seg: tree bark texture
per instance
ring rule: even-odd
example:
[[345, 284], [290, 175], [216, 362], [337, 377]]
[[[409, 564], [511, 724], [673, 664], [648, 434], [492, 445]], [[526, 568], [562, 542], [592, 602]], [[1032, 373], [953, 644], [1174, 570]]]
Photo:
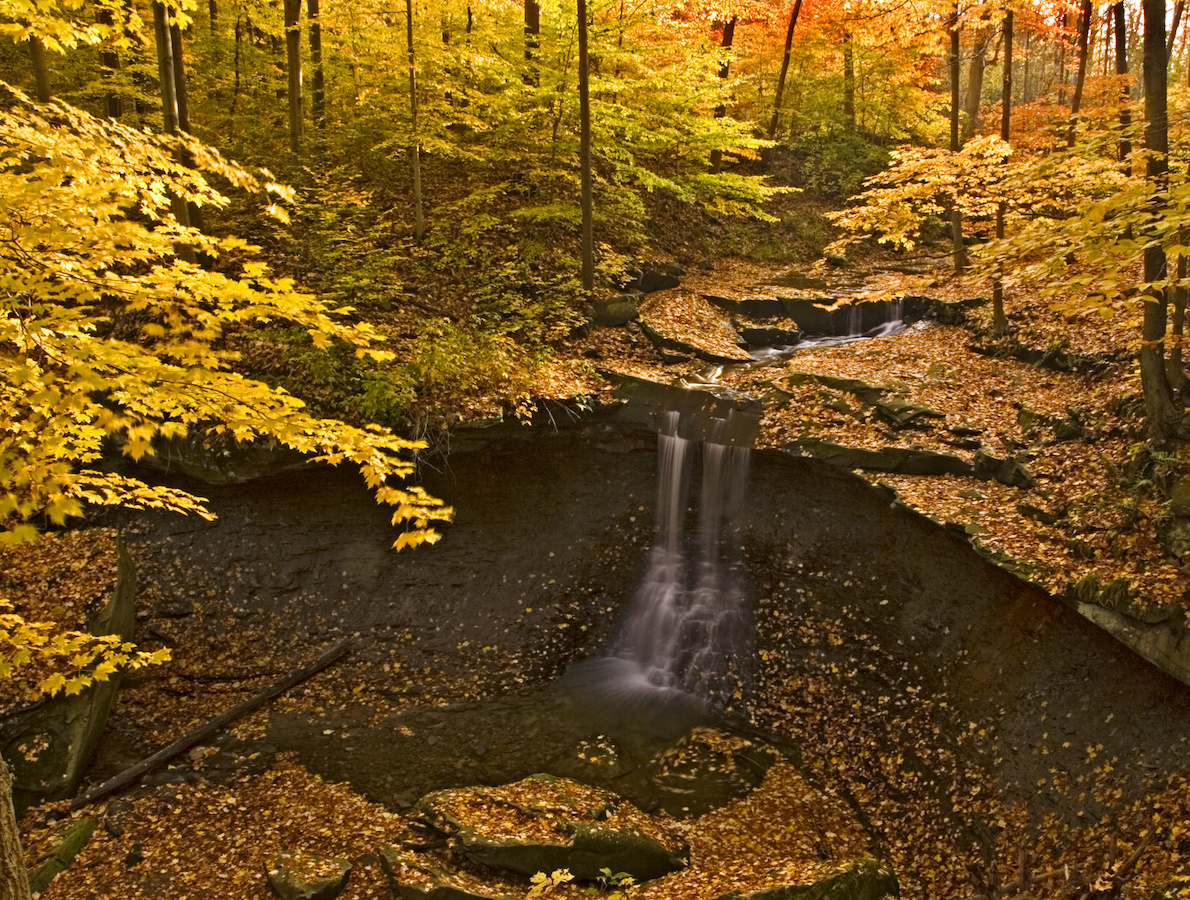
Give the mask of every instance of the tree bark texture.
[[19, 833], [12, 801], [12, 778], [4, 760], [0, 757], [0, 897], [16, 900], [31, 900], [25, 857], [20, 844]]
[[775, 94], [773, 114], [768, 129], [768, 138], [773, 139], [777, 132], [785, 85], [791, 58], [792, 41], [800, 11], [802, 0], [795, 0], [790, 17], [785, 39], [783, 58]]
[[176, 19], [171, 19], [169, 31], [170, 35], [171, 53], [177, 109], [178, 126], [182, 131], [190, 133], [191, 129], [188, 108], [188, 97], [183, 50], [182, 33]]
[[581, 273], [583, 288], [588, 294], [594, 287], [593, 219], [593, 196], [591, 162], [591, 120], [589, 94], [589, 73], [587, 7], [586, 0], [577, 0], [578, 51], [578, 80], [580, 115], [581, 221]]
[[293, 154], [300, 157], [303, 152], [304, 125], [303, 80], [301, 52], [301, 33], [300, 28], [301, 0], [284, 0], [284, 13], [286, 40], [287, 84], [290, 148]]
[[[1143, 0], [1144, 32], [1145, 146], [1147, 151], [1146, 176], [1151, 193], [1149, 205], [1154, 216], [1160, 212], [1161, 201], [1160, 194], [1165, 188], [1168, 178], [1167, 62], [1165, 55], [1165, 0]], [[1165, 290], [1151, 290], [1145, 300], [1142, 330], [1142, 345], [1139, 357], [1148, 428], [1152, 438], [1159, 442], [1177, 434], [1180, 419], [1165, 368], [1163, 350], [1167, 324], [1167, 296]], [[1162, 246], [1146, 246], [1144, 253], [1144, 279], [1147, 284], [1161, 280], [1166, 276], [1166, 253]]]
[[39, 102], [46, 103], [50, 101], [51, 95], [48, 66], [46, 58], [44, 45], [40, 38], [34, 36], [29, 38], [29, 51], [34, 77], [36, 94]]
[[990, 34], [986, 28], [982, 28], [975, 35], [973, 51], [968, 73], [967, 94], [965, 108], [966, 120], [963, 132], [963, 142], [969, 141], [978, 129], [983, 82], [986, 68], [987, 45], [990, 41]]
[[1082, 0], [1079, 20], [1077, 73], [1071, 105], [1071, 115], [1067, 138], [1067, 147], [1073, 147], [1075, 142], [1077, 126], [1077, 118], [1080, 110], [1085, 81], [1089, 50], [1089, 40], [1091, 24], [1094, 12], [1091, 0]]
[[[725, 51], [729, 51], [733, 48], [736, 17], [733, 17], [724, 25], [721, 46]], [[711, 153], [710, 163], [712, 172], [719, 172], [722, 167], [722, 151], [718, 148], [714, 148]], [[726, 54], [718, 72], [719, 79], [726, 80], [730, 77], [730, 58]], [[715, 110], [715, 118], [722, 118], [726, 116], [726, 106], [720, 103]]]

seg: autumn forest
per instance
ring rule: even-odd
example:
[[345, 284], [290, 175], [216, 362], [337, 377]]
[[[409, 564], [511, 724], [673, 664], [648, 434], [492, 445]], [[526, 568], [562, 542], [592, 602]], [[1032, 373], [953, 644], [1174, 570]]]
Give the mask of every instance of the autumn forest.
[[833, 898], [1168, 900], [1190, 896], [1190, 390], [1184, 353], [1190, 256], [1190, 11], [1183, 0], [747, 0], [702, 4], [677, 0], [0, 0], [0, 900], [599, 897], [614, 900]]

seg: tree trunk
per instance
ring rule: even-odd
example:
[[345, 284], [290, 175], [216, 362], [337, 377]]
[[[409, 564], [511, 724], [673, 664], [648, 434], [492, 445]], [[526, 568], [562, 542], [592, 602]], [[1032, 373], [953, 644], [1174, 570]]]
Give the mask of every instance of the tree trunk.
[[[1116, 75], [1127, 75], [1129, 70], [1126, 31], [1125, 10], [1123, 0], [1119, 0], [1113, 6], [1115, 41]], [[1128, 135], [1131, 124], [1131, 112], [1126, 106], [1130, 99], [1130, 94], [1127, 84], [1121, 88], [1124, 105], [1120, 112], [1121, 135], [1118, 145], [1119, 159], [1126, 164], [1126, 171], [1130, 171], [1129, 160], [1131, 153], [1131, 142]]]
[[[1175, 396], [1180, 396], [1185, 380], [1184, 374], [1182, 341], [1184, 332], [1187, 298], [1187, 256], [1181, 253], [1177, 260], [1177, 282], [1173, 290], [1172, 343], [1166, 363], [1166, 370], [1171, 389]], [[1183, 231], [1179, 237], [1179, 243], [1184, 245], [1190, 235]]]
[[20, 844], [19, 833], [12, 801], [12, 777], [2, 757], [0, 757], [0, 897], [16, 900], [31, 900], [31, 896], [27, 876], [26, 860]]
[[785, 84], [791, 57], [792, 42], [801, 6], [802, 0], [795, 0], [790, 17], [785, 39], [783, 58], [775, 94], [773, 114], [769, 125], [768, 134], [769, 139], [774, 139], [777, 131]]
[[[1165, 58], [1165, 0], [1143, 0], [1144, 28], [1144, 60], [1146, 176], [1150, 191], [1149, 207], [1154, 216], [1159, 214], [1162, 202], [1161, 194], [1166, 188], [1168, 177], [1167, 62]], [[1153, 440], [1161, 442], [1177, 433], [1180, 419], [1165, 368], [1163, 347], [1167, 324], [1167, 296], [1165, 290], [1151, 290], [1145, 299], [1142, 329], [1142, 344], [1139, 357], [1148, 428]], [[1162, 246], [1146, 246], [1144, 252], [1144, 279], [1147, 284], [1162, 280], [1166, 274], [1166, 253]]]
[[856, 130], [855, 90], [855, 79], [853, 38], [850, 31], [844, 31], [843, 38], [843, 111], [846, 124], [849, 130], [853, 132]]
[[535, 0], [524, 0], [524, 23], [525, 45], [524, 55], [528, 65], [528, 70], [524, 78], [525, 82], [535, 87], [539, 85], [539, 74], [535, 60], [540, 46], [540, 4]]
[[[734, 40], [734, 31], [736, 23], [736, 17], [732, 17], [724, 26], [721, 47], [725, 50], [731, 51]], [[722, 167], [722, 151], [718, 148], [714, 148], [711, 153], [710, 163], [712, 172], [719, 172]], [[718, 73], [720, 79], [727, 80], [730, 74], [730, 59], [726, 54]], [[715, 118], [722, 118], [726, 116], [726, 106], [720, 103], [715, 110]]]
[[[1012, 100], [1013, 30], [1013, 12], [1009, 9], [1005, 14], [1003, 25], [1004, 57], [1002, 92], [1002, 111], [1000, 137], [1005, 142], [1009, 141]], [[992, 331], [995, 336], [1002, 336], [1008, 331], [1008, 324], [1004, 308], [1003, 286], [1001, 278], [997, 277], [993, 286], [993, 312]], [[997, 204], [996, 235], [997, 239], [1003, 239], [1005, 235], [1006, 202], [1002, 200]]]
[[300, 157], [303, 152], [303, 133], [304, 121], [303, 98], [303, 79], [301, 55], [301, 33], [300, 28], [301, 0], [284, 0], [284, 14], [286, 38], [286, 51], [288, 82], [287, 92], [288, 102], [290, 149], [294, 155]]
[[312, 114], [316, 128], [321, 132], [325, 130], [325, 87], [322, 48], [319, 0], [307, 0], [308, 34], [312, 72]]
[[1030, 66], [1032, 55], [1030, 50], [1031, 36], [1031, 31], [1026, 31], [1024, 37], [1024, 69], [1022, 81], [1022, 86], [1023, 90], [1022, 95], [1023, 103], [1028, 104], [1031, 102], [1030, 89]]
[[1060, 20], [1061, 41], [1059, 50], [1058, 71], [1058, 105], [1064, 105], [1066, 101], [1066, 90], [1067, 80], [1066, 57], [1068, 42], [1065, 35], [1068, 24], [1068, 12], [1063, 11]]
[[[121, 64], [119, 54], [108, 46], [100, 54], [101, 64], [104, 70], [103, 79], [108, 86], [104, 100], [104, 114], [107, 118], [114, 119], [119, 118], [123, 111], [123, 105], [120, 97], [112, 88], [112, 83], [116, 74], [121, 70]], [[115, 18], [113, 10], [106, 8], [101, 8], [96, 15], [99, 23], [111, 29], [115, 24]]]
[[963, 135], [963, 142], [970, 140], [978, 129], [983, 82], [986, 68], [986, 56], [990, 35], [986, 28], [981, 28], [976, 35], [968, 75], [967, 94], [965, 107], [966, 119]]
[[[960, 135], [960, 57], [961, 51], [958, 0], [955, 0], [950, 19], [950, 50], [948, 60], [950, 84], [950, 151], [957, 154], [961, 150]], [[950, 214], [953, 248], [954, 270], [956, 275], [962, 275], [967, 266], [967, 260], [963, 235], [962, 214], [957, 201], [957, 187], [956, 194], [950, 208]]]
[[412, 14], [412, 0], [405, 0], [407, 23], [407, 42], [409, 87], [411, 118], [411, 145], [410, 149], [414, 200], [415, 226], [415, 239], [419, 244], [424, 236], [424, 220], [421, 175], [416, 84], [416, 66]]
[[49, 74], [44, 45], [40, 38], [33, 36], [28, 41], [30, 58], [34, 75], [36, 95], [40, 103], [49, 103], [51, 96]]
[[209, 21], [211, 32], [214, 33], [218, 22], [218, 5], [217, 0], [209, 0], [208, 5]]
[[[177, 99], [176, 72], [173, 57], [173, 44], [169, 9], [162, 3], [154, 2], [152, 6], [157, 54], [159, 83], [162, 102], [163, 130], [169, 135], [178, 135], [180, 130]], [[174, 195], [171, 199], [171, 210], [181, 227], [191, 227], [190, 207], [182, 197]], [[192, 263], [196, 261], [195, 253], [190, 245], [180, 244], [175, 248], [179, 258]]]
[[1172, 58], [1173, 48], [1181, 19], [1184, 11], [1185, 0], [1177, 0], [1174, 7], [1172, 21], [1170, 26], [1166, 44], [1166, 55], [1167, 65]]
[[1076, 135], [1077, 118], [1081, 107], [1088, 59], [1090, 27], [1094, 12], [1091, 0], [1082, 0], [1079, 23], [1078, 42], [1078, 58], [1076, 79], [1071, 106], [1071, 115], [1067, 138], [1067, 147], [1074, 147]]
[[171, 19], [170, 24], [170, 38], [172, 62], [177, 109], [178, 127], [186, 133], [191, 133], [191, 127], [188, 110], [188, 95], [183, 52], [181, 29], [176, 19]]
[[591, 120], [589, 96], [589, 68], [588, 45], [587, 8], [586, 0], [577, 0], [578, 51], [578, 81], [580, 117], [581, 216], [582, 220], [581, 243], [581, 273], [583, 289], [589, 294], [594, 288], [593, 217], [593, 198], [591, 160]]

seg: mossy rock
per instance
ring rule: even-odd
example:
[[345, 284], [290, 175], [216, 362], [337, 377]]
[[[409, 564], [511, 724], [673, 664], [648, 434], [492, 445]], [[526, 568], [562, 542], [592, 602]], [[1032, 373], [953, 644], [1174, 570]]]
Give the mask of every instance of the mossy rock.
[[597, 879], [603, 869], [627, 873], [639, 881], [653, 879], [684, 867], [688, 858], [688, 847], [675, 828], [659, 818], [648, 816], [610, 792], [552, 776], [539, 774], [515, 783], [496, 788], [473, 787], [434, 792], [423, 797], [416, 807], [430, 825], [455, 839], [459, 851], [472, 862], [527, 875], [567, 868], [576, 879]]
[[340, 895], [347, 885], [353, 866], [348, 860], [333, 858], [324, 858], [308, 854], [283, 852], [276, 855], [266, 869], [266, 878], [274, 894], [282, 900], [333, 900]]
[[715, 900], [880, 900], [899, 897], [899, 883], [894, 873], [874, 860], [862, 860], [825, 876], [800, 884], [781, 885], [746, 894], [734, 891], [722, 895]]

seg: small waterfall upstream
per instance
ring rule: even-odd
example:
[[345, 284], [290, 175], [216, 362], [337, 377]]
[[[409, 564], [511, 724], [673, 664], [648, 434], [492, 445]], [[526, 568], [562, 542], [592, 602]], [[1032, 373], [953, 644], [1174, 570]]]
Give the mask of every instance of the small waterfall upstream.
[[[658, 487], [656, 537], [646, 559], [644, 574], [627, 607], [625, 619], [602, 657], [584, 663], [585, 680], [598, 679], [600, 692], [617, 703], [649, 705], [663, 699], [693, 700], [708, 709], [725, 710], [744, 697], [753, 679], [754, 640], [750, 606], [740, 571], [738, 547], [732, 525], [745, 501], [751, 446], [739, 441], [731, 409], [723, 419], [669, 410], [660, 415], [658, 443]], [[692, 483], [697, 489], [697, 505], [691, 510]]]

